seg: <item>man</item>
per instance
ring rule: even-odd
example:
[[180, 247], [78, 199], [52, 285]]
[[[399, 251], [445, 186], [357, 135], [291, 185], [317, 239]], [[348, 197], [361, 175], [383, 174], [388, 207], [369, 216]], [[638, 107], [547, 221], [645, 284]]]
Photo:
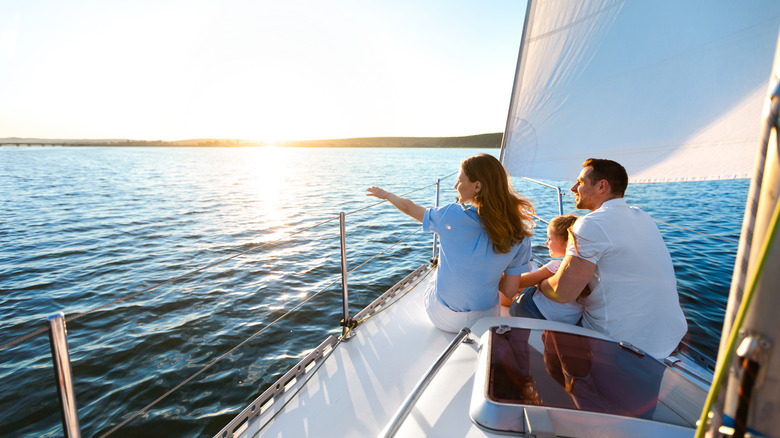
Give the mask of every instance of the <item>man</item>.
[[540, 283], [539, 288], [546, 297], [558, 302], [569, 302], [575, 299], [587, 284], [593, 292], [587, 299], [582, 325], [606, 334], [619, 341], [626, 341], [658, 359], [668, 356], [677, 346], [687, 330], [687, 324], [679, 303], [673, 266], [669, 252], [652, 218], [639, 208], [628, 206], [623, 198], [628, 182], [626, 170], [613, 160], [589, 159], [583, 163], [583, 168], [572, 190], [576, 195], [576, 207], [592, 212], [577, 220], [572, 230], [576, 245], [569, 245], [565, 258], [556, 274]]

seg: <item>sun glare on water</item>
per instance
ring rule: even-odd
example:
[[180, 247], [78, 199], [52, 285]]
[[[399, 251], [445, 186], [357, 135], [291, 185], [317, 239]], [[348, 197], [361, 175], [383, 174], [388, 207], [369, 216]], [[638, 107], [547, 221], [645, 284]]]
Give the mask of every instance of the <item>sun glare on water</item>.
[[255, 214], [261, 218], [261, 228], [270, 231], [263, 234], [260, 241], [265, 242], [277, 240], [285, 235], [285, 229], [291, 220], [290, 213], [295, 210], [288, 208], [289, 200], [282, 196], [285, 186], [291, 183], [291, 178], [289, 158], [289, 153], [283, 148], [275, 146], [261, 146], [263, 147], [248, 148], [247, 164], [255, 169], [254, 178], [251, 182]]

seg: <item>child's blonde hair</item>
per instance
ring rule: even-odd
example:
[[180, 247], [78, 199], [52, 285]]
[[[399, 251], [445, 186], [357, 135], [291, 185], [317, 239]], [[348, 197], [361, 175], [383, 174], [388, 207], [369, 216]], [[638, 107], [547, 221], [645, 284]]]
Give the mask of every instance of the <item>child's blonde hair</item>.
[[552, 219], [549, 225], [552, 229], [556, 236], [565, 241], [569, 241], [569, 232], [571, 228], [574, 224], [578, 218], [575, 214], [568, 214], [566, 215], [558, 216]]
[[[568, 214], [555, 217], [550, 221], [549, 225], [553, 233], [560, 239], [565, 242], [571, 242], [577, 251], [577, 244], [576, 239], [571, 231], [572, 227], [578, 218], [579, 217], [573, 214]], [[583, 300], [591, 294], [591, 289], [587, 284], [583, 290], [577, 298], [577, 301], [584, 304], [581, 300]]]

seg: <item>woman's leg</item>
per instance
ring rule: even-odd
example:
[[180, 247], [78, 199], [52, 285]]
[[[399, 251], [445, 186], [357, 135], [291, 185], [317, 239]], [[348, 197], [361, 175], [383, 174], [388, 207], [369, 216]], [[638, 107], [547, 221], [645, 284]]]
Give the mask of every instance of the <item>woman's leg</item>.
[[458, 333], [463, 327], [471, 327], [475, 321], [484, 317], [500, 315], [500, 309], [498, 305], [491, 309], [483, 311], [457, 312], [450, 309], [439, 301], [436, 297], [436, 290], [432, 281], [425, 292], [424, 303], [426, 311], [432, 323], [438, 328], [444, 331], [452, 333]]
[[537, 289], [536, 287], [528, 287], [515, 297], [509, 309], [509, 314], [512, 316], [540, 319], [545, 320], [546, 319], [533, 301], [533, 296]]
[[435, 283], [433, 280], [429, 285], [425, 292], [424, 300], [425, 310], [432, 323], [438, 328], [444, 331], [454, 333], [458, 333], [467, 323], [464, 312], [455, 312], [437, 300], [436, 295]]

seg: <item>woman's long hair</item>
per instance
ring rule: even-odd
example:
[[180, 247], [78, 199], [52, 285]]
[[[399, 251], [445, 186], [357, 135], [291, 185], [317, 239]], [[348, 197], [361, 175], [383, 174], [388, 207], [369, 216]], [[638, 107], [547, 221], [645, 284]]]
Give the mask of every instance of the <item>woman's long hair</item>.
[[493, 244], [494, 251], [498, 253], [508, 253], [513, 246], [532, 234], [531, 229], [534, 225], [533, 214], [534, 210], [530, 202], [512, 189], [509, 177], [501, 163], [494, 156], [486, 154], [478, 154], [464, 160], [461, 164], [461, 168], [468, 179], [472, 182], [481, 182], [481, 189], [474, 199], [474, 205], [477, 209], [480, 220]]

